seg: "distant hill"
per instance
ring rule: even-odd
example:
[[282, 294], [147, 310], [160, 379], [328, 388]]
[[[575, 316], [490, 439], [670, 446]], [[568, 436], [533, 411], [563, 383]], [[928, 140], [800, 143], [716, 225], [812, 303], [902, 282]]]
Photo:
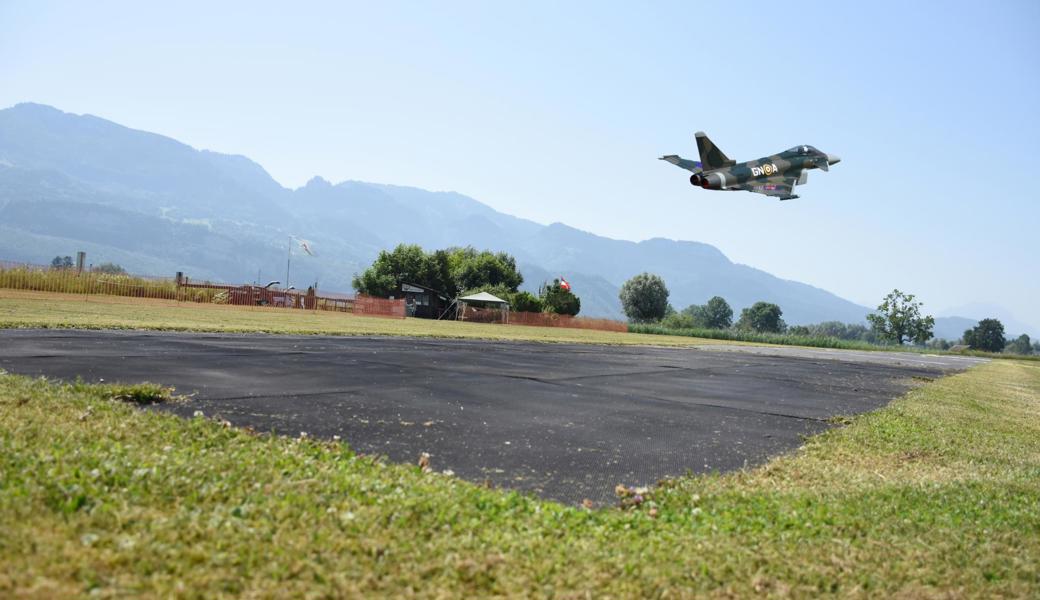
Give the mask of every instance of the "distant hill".
[[351, 276], [368, 266], [379, 251], [403, 242], [419, 244], [428, 249], [466, 244], [515, 254], [525, 276], [524, 289], [535, 290], [542, 281], [564, 274], [582, 298], [583, 315], [622, 318], [617, 294], [621, 283], [644, 270], [662, 275], [671, 291], [671, 303], [678, 308], [721, 294], [738, 310], [760, 299], [778, 303], [790, 325], [831, 320], [862, 322], [869, 309], [812, 286], [778, 278], [763, 271], [734, 263], [713, 246], [697, 242], [653, 239], [637, 243], [598, 236], [558, 223], [544, 225], [500, 213], [473, 199], [457, 193], [351, 181], [333, 184], [317, 176], [296, 191], [282, 187], [259, 165], [245, 157], [196, 150], [171, 138], [127, 128], [95, 116], [70, 114], [39, 104], [22, 104], [0, 111], [0, 258], [41, 263], [85, 248], [90, 263], [115, 262], [134, 272], [168, 274], [181, 270], [193, 277], [231, 281], [284, 280], [289, 234], [311, 239], [318, 257], [295, 256], [290, 281], [299, 287], [315, 282], [326, 291], [349, 291]]
[[995, 318], [1000, 320], [1005, 328], [1006, 337], [1017, 337], [1024, 333], [1034, 338], [1040, 338], [1040, 329], [1026, 323], [1019, 319], [1007, 309], [1001, 306], [993, 304], [974, 303], [944, 310], [939, 312], [940, 317], [936, 317], [937, 321], [949, 319], [959, 320], [959, 325], [968, 324], [960, 329], [958, 336], [962, 334], [965, 329], [975, 326], [979, 320], [986, 318]]

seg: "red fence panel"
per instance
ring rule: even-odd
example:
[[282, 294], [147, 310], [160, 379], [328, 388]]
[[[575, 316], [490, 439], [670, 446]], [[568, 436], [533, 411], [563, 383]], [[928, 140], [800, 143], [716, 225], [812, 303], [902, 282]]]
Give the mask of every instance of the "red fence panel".
[[405, 318], [406, 314], [405, 299], [394, 299], [394, 300], [379, 298], [358, 294], [353, 303], [353, 312], [360, 315], [381, 316], [400, 318]]
[[508, 322], [508, 316], [507, 310], [472, 306], [467, 304], [463, 304], [458, 314], [458, 320], [479, 323], [491, 323], [504, 324]]
[[599, 319], [549, 313], [517, 312], [511, 312], [508, 316], [508, 324], [545, 327], [558, 327], [621, 332], [628, 332], [628, 327], [626, 323], [607, 319]]

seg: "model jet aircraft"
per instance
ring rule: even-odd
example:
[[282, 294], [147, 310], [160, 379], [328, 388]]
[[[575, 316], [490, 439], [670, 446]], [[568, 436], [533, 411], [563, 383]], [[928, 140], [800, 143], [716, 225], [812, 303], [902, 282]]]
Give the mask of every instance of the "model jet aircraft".
[[664, 156], [660, 159], [692, 172], [690, 180], [693, 185], [711, 190], [748, 191], [778, 197], [781, 201], [799, 198], [792, 193], [795, 185], [804, 185], [807, 181], [807, 169], [818, 168], [828, 172], [830, 165], [840, 162], [840, 157], [824, 153], [809, 145], [797, 146], [783, 152], [755, 160], [739, 163], [729, 159], [702, 131], [695, 134], [701, 162], [688, 160], [675, 155]]

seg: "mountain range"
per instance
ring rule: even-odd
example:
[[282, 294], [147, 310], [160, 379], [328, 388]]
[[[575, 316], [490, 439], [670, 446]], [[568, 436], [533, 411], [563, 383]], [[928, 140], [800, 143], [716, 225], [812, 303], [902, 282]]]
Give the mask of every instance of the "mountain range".
[[[662, 276], [670, 289], [670, 302], [679, 309], [720, 294], [737, 311], [761, 299], [779, 304], [789, 325], [831, 320], [862, 323], [870, 309], [813, 286], [779, 278], [749, 266], [734, 263], [714, 246], [696, 242], [654, 239], [638, 242], [610, 239], [557, 223], [545, 225], [504, 214], [462, 194], [355, 181], [334, 184], [316, 176], [299, 189], [287, 189], [247, 157], [195, 149], [168, 137], [131, 129], [94, 116], [69, 114], [49, 106], [27, 103], [0, 110], [0, 259], [40, 263], [84, 249], [90, 263], [114, 262], [136, 273], [170, 275], [181, 270], [194, 279], [235, 282], [276, 280], [302, 287], [316, 282], [322, 291], [348, 291], [352, 275], [365, 269], [381, 250], [411, 242], [429, 249], [466, 245], [514, 254], [525, 278], [523, 288], [534, 291], [544, 281], [563, 274], [582, 300], [582, 315], [623, 319], [617, 291], [625, 280], [646, 270]], [[936, 336], [956, 339], [974, 320], [950, 315], [937, 319]], [[290, 235], [308, 239], [317, 256], [294, 254], [286, 281]]]

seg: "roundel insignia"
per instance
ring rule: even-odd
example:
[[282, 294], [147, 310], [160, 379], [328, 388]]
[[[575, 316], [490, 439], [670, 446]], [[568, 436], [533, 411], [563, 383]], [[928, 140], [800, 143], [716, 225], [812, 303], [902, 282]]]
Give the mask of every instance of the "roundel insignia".
[[767, 165], [763, 165], [763, 172], [767, 175], [773, 174], [772, 173], [772, 166], [769, 164], [765, 164]]

